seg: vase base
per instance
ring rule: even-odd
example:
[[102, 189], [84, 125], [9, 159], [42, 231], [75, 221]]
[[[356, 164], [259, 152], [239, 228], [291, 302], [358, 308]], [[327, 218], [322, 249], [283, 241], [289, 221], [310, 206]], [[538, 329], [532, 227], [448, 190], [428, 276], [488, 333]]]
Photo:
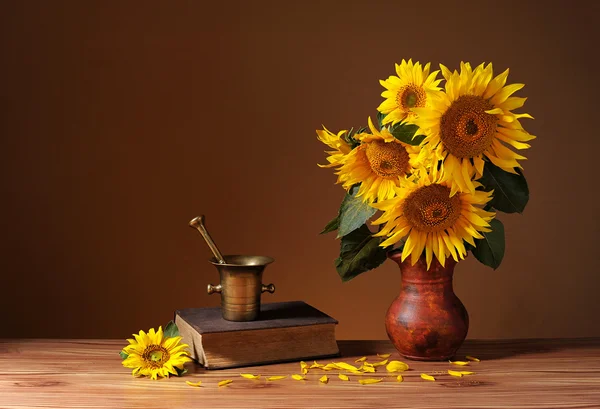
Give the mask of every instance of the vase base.
[[401, 354], [404, 358], [416, 361], [447, 361], [451, 359], [451, 358], [455, 356], [455, 354], [452, 354], [447, 356], [435, 357], [431, 357], [415, 356], [403, 354], [401, 352]]

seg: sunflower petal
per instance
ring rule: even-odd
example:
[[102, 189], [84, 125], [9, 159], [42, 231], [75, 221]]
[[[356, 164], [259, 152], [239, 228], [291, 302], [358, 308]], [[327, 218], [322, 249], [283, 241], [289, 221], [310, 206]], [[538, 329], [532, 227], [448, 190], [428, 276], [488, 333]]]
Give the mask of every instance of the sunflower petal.
[[358, 382], [363, 385], [379, 383], [380, 382], [384, 379], [382, 378], [377, 379], [369, 378], [367, 379], [360, 379]]
[[266, 378], [267, 381], [274, 381], [281, 380], [287, 378], [287, 376], [271, 376]]

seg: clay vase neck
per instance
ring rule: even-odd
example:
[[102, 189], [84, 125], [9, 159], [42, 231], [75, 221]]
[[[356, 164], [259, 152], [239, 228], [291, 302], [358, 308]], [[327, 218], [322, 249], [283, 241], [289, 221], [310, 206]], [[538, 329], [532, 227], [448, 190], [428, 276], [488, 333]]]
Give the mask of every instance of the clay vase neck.
[[410, 265], [410, 257], [401, 262], [401, 252], [389, 253], [387, 257], [399, 264], [401, 272], [401, 279], [402, 285], [398, 296], [389, 307], [386, 317], [386, 328], [388, 336], [398, 351], [407, 358], [418, 360], [445, 360], [453, 356], [462, 344], [467, 334], [469, 322], [468, 314], [463, 304], [454, 293], [452, 284], [454, 268], [457, 263], [451, 258], [447, 259], [444, 267], [434, 258], [428, 271], [424, 255], [419, 259], [415, 265]]

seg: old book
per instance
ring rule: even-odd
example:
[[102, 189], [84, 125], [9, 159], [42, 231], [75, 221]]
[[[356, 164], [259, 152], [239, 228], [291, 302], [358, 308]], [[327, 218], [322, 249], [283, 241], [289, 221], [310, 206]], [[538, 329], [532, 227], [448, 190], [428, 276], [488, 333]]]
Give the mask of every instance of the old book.
[[183, 342], [189, 345], [192, 358], [208, 369], [219, 369], [284, 362], [288, 361], [313, 359], [339, 355], [339, 351], [335, 336], [336, 320], [302, 301], [267, 303], [261, 304], [261, 311], [257, 320], [248, 322], [237, 322], [227, 321], [222, 318], [220, 307], [183, 309], [175, 311], [175, 321], [183, 338]]

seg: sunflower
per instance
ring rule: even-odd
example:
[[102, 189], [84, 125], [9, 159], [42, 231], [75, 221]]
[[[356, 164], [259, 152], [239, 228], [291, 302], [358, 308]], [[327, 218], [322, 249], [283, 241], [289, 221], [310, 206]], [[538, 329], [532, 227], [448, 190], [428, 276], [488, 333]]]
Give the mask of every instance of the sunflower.
[[123, 366], [129, 368], [133, 368], [132, 374], [135, 376], [148, 376], [155, 381], [158, 376], [165, 377], [169, 377], [169, 374], [177, 375], [176, 369], [182, 370], [185, 363], [191, 361], [186, 352], [187, 344], [180, 344], [182, 336], [170, 337], [165, 337], [161, 326], [157, 331], [150, 329], [147, 334], [142, 331], [137, 334], [133, 334], [135, 339], [128, 339], [129, 345], [123, 348], [122, 352], [128, 356], [122, 362]]
[[482, 176], [485, 164], [484, 157], [495, 165], [510, 173], [517, 173], [514, 168], [523, 168], [517, 161], [527, 159], [511, 150], [508, 146], [521, 150], [531, 147], [526, 142], [535, 138], [524, 130], [518, 118], [533, 118], [528, 114], [515, 114], [510, 111], [522, 107], [526, 99], [510, 96], [515, 92], [523, 88], [524, 84], [506, 84], [509, 69], [493, 78], [492, 64], [481, 64], [473, 70], [469, 63], [461, 63], [461, 72], [451, 72], [441, 64], [442, 73], [446, 81], [445, 92], [438, 92], [436, 98], [432, 98], [431, 107], [426, 108], [416, 107], [412, 109], [417, 115], [414, 122], [426, 136], [423, 143], [427, 144], [443, 158], [443, 169], [447, 180], [452, 182], [452, 196], [459, 190], [472, 192], [476, 189], [473, 181]]
[[333, 167], [341, 165], [342, 162], [345, 157], [351, 150], [351, 148], [348, 144], [342, 137], [347, 131], [345, 130], [339, 131], [337, 135], [331, 132], [323, 126], [323, 130], [317, 130], [317, 135], [319, 140], [334, 150], [332, 151], [326, 151], [329, 155], [327, 159], [329, 163], [328, 165], [317, 165], [321, 167]]
[[447, 257], [451, 255], [454, 260], [463, 259], [466, 255], [466, 249], [463, 240], [475, 247], [474, 239], [483, 239], [481, 232], [491, 232], [489, 223], [496, 214], [481, 209], [491, 198], [493, 193], [477, 190], [472, 193], [461, 193], [451, 196], [451, 188], [449, 183], [442, 180], [442, 174], [435, 178], [424, 172], [419, 172], [420, 178], [413, 183], [409, 183], [397, 188], [397, 197], [372, 206], [384, 212], [373, 224], [386, 224], [375, 236], [389, 236], [380, 246], [385, 247], [395, 244], [406, 237], [401, 258], [403, 262], [410, 254], [412, 266], [418, 261], [424, 249], [428, 270], [434, 254], [443, 267]]
[[392, 125], [405, 120], [409, 122], [415, 117], [415, 113], [411, 109], [417, 107], [424, 107], [428, 106], [432, 94], [440, 90], [438, 86], [441, 80], [436, 78], [439, 71], [436, 71], [430, 74], [430, 63], [427, 63], [423, 68], [419, 62], [413, 63], [411, 59], [407, 62], [403, 59], [400, 65], [396, 64], [396, 72], [398, 76], [391, 76], [386, 80], [380, 80], [380, 84], [387, 89], [381, 94], [386, 100], [382, 102], [377, 110], [387, 116], [383, 119], [383, 124], [393, 123]]
[[395, 194], [394, 187], [399, 186], [401, 181], [407, 178], [415, 166], [419, 151], [419, 147], [406, 144], [398, 140], [385, 128], [378, 132], [369, 117], [368, 122], [371, 133], [361, 133], [353, 137], [362, 143], [346, 155], [341, 166], [337, 172], [338, 176], [338, 183], [342, 184], [345, 189], [349, 190], [354, 184], [361, 183], [356, 197], [362, 197], [365, 202], [371, 203], [392, 198]]

